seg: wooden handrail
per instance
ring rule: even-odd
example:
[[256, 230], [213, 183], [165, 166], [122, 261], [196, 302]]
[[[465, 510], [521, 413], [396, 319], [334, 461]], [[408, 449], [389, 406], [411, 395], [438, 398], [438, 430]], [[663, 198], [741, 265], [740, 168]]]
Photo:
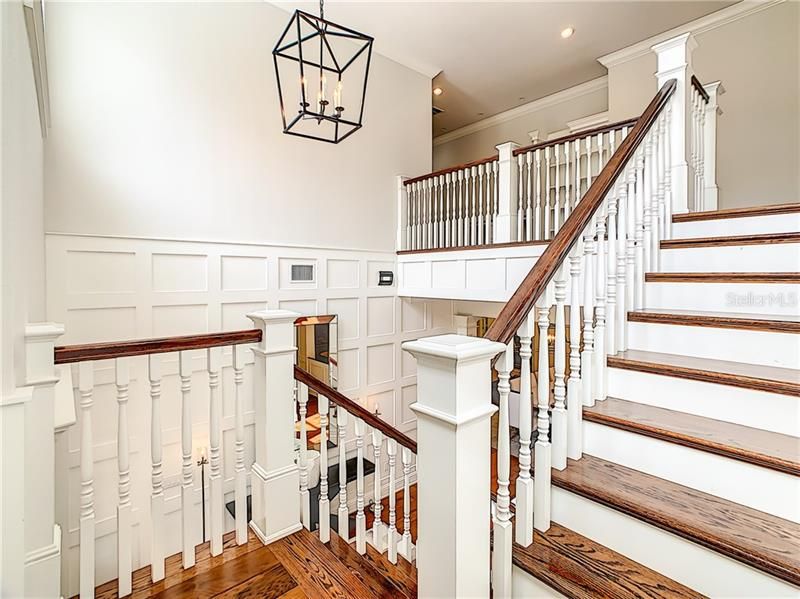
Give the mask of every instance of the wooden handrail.
[[499, 159], [497, 154], [492, 156], [480, 159], [470, 162], [446, 168], [405, 180], [403, 185], [409, 185], [413, 183], [446, 174], [492, 162]]
[[516, 156], [531, 151], [561, 144], [591, 136], [619, 129], [628, 126], [632, 126], [637, 122], [638, 118], [632, 118], [573, 133], [568, 135], [523, 147], [514, 150], [513, 155]]
[[691, 80], [691, 84], [698, 92], [702, 96], [706, 103], [707, 103], [711, 100], [709, 95], [699, 80], [692, 74]]
[[258, 342], [262, 340], [262, 332], [259, 328], [226, 332], [134, 340], [129, 341], [60, 346], [55, 348], [55, 364], [62, 364], [173, 352], [188, 350], [193, 350]]
[[628, 135], [622, 142], [558, 232], [487, 331], [485, 338], [506, 344], [510, 341], [540, 297], [599, 207], [628, 162], [632, 157], [674, 92], [677, 80], [672, 79], [664, 84], [649, 104]]
[[362, 420], [371, 427], [379, 430], [388, 437], [393, 439], [416, 454], [417, 450], [417, 443], [412, 439], [385, 422], [360, 405], [333, 388], [316, 378], [306, 371], [295, 365], [294, 370], [294, 378], [325, 397], [332, 403], [343, 408], [352, 415]]

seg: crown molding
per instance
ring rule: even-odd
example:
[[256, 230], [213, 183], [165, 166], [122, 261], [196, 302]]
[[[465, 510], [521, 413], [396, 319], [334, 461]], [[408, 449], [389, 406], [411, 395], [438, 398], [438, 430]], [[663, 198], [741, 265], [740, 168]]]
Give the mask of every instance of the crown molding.
[[604, 75], [600, 77], [560, 91], [494, 115], [434, 138], [433, 145], [438, 146], [488, 128], [520, 117], [600, 90], [607, 89], [608, 85], [608, 77]]
[[782, 3], [787, 0], [744, 0], [738, 3], [656, 35], [632, 45], [602, 56], [597, 59], [607, 69], [641, 57], [650, 53], [652, 46], [659, 44], [675, 37], [690, 33], [696, 35], [704, 33], [747, 17], [761, 11]]

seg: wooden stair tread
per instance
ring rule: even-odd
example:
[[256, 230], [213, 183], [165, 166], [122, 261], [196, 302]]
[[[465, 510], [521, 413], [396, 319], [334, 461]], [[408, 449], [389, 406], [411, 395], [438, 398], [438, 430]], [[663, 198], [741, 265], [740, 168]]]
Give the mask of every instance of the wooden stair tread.
[[368, 543], [367, 546], [367, 551], [364, 557], [377, 571], [382, 573], [386, 577], [407, 597], [417, 597], [417, 571], [415, 566], [407, 561], [403, 557], [398, 555], [397, 564], [392, 564], [389, 560], [387, 555], [380, 553]]
[[755, 245], [783, 244], [790, 243], [800, 243], [800, 233], [796, 232], [786, 233], [750, 234], [746, 235], [701, 237], [695, 238], [685, 238], [665, 240], [660, 242], [661, 249], [675, 249], [732, 246]]
[[710, 283], [800, 283], [800, 273], [796, 272], [650, 272], [645, 274], [645, 282]]
[[800, 587], [800, 525], [657, 477], [585, 454], [579, 461], [569, 460], [568, 466], [564, 471], [552, 470], [552, 480], [555, 485], [699, 544]]
[[800, 477], [800, 439], [791, 436], [647, 405], [610, 397], [592, 407], [583, 407], [584, 419], [593, 422], [671, 442], [795, 475]]
[[711, 359], [637, 350], [628, 350], [607, 358], [607, 363], [610, 367], [714, 383], [800, 397], [800, 370]]
[[370, 589], [374, 597], [399, 598], [411, 599], [417, 595], [407, 595], [403, 588], [403, 583], [395, 584], [388, 572], [382, 571], [375, 567], [371, 561], [357, 552], [355, 548], [333, 531], [331, 531], [331, 539], [326, 545], [333, 555]]
[[634, 561], [556, 523], [552, 523], [548, 532], [534, 531], [534, 542], [526, 548], [514, 543], [512, 555], [514, 564], [536, 578], [568, 597], [581, 599], [614, 597], [620, 599], [672, 597], [699, 598], [704, 596]]
[[709, 211], [705, 211], [673, 215], [673, 223], [725, 219], [795, 213], [800, 212], [800, 203], [786, 203], [779, 204]]
[[647, 308], [642, 310], [628, 311], [627, 321], [631, 322], [639, 322], [720, 328], [742, 329], [792, 333], [800, 333], [800, 317], [792, 315], [777, 315], [685, 310], [662, 309]]

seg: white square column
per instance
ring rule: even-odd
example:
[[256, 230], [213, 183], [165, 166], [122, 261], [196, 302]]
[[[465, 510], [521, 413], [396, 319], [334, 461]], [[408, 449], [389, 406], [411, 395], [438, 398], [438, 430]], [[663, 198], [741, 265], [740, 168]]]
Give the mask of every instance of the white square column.
[[295, 438], [294, 397], [295, 332], [294, 321], [300, 314], [283, 310], [272, 310], [248, 314], [248, 318], [262, 331], [262, 342], [252, 350], [255, 358], [253, 387], [254, 399], [256, 448], [251, 483], [253, 515], [250, 527], [265, 545], [302, 529], [298, 466], [295, 462], [294, 442]]
[[671, 79], [676, 79], [677, 86], [671, 100], [672, 114], [669, 125], [670, 131], [672, 214], [687, 213], [694, 202], [692, 187], [688, 183], [695, 178], [690, 166], [691, 140], [691, 103], [692, 53], [698, 44], [690, 32], [655, 45], [651, 49], [657, 56], [657, 90]]
[[402, 347], [417, 358], [417, 402], [411, 406], [417, 417], [417, 482], [418, 486], [417, 503], [418, 533], [417, 546], [418, 590], [420, 597], [488, 597], [490, 590], [490, 491], [491, 416], [497, 409], [491, 402], [491, 359], [505, 349], [505, 345], [478, 338], [455, 335], [443, 335], [404, 343]]
[[498, 181], [498, 212], [495, 223], [493, 243], [503, 243], [517, 240], [517, 220], [519, 216], [517, 212], [517, 194], [519, 171], [516, 158], [513, 153], [520, 146], [512, 141], [497, 145], [499, 166]]

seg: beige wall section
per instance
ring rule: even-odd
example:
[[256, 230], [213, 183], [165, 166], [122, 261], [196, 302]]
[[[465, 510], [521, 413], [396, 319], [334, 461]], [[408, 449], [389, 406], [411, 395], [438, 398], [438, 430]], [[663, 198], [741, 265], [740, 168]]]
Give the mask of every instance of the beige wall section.
[[495, 146], [506, 141], [512, 141], [525, 146], [531, 142], [527, 132], [538, 130], [542, 139], [546, 138], [548, 133], [566, 128], [568, 121], [605, 111], [607, 107], [607, 88], [603, 86], [587, 93], [528, 113], [506, 121], [497, 123], [446, 143], [434, 146], [433, 156], [434, 170], [468, 162], [480, 158], [496, 154]]
[[[800, 8], [800, 2], [787, 1], [697, 35], [698, 46], [693, 55], [694, 72], [703, 83], [721, 80], [726, 93], [718, 100], [724, 114], [718, 119], [717, 157], [717, 181], [720, 189], [719, 208], [726, 208], [800, 201]], [[609, 117], [613, 120], [641, 111], [655, 92], [656, 57], [653, 53], [609, 68]]]
[[44, 320], [44, 254], [42, 164], [42, 142], [32, 65], [21, 0], [0, 2], [0, 38], [2, 45], [0, 52], [0, 101], [2, 117], [0, 121], [0, 292], [2, 343], [0, 350], [2, 357], [2, 393], [24, 383], [21, 370], [25, 323]]
[[424, 172], [431, 167], [430, 79], [379, 55], [373, 54], [363, 129], [338, 146], [282, 135], [271, 51], [291, 14], [264, 2], [158, 3], [53, 3], [48, 4], [48, 41], [53, 127], [46, 146], [46, 227], [48, 231], [99, 234], [316, 245], [330, 247], [394, 250], [397, 175]]

